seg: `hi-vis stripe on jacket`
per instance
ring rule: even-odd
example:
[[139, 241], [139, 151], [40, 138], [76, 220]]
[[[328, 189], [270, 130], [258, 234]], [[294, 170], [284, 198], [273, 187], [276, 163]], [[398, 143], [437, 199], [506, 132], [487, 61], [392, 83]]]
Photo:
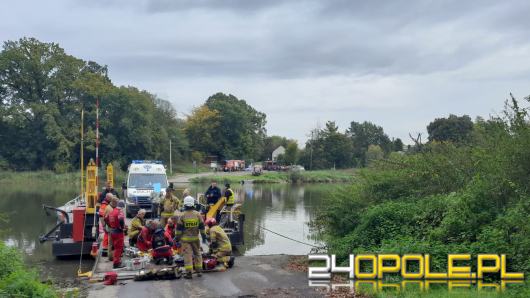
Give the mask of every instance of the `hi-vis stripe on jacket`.
[[198, 211], [194, 210], [185, 210], [182, 214], [178, 220], [177, 225], [176, 237], [183, 242], [190, 242], [199, 241], [199, 232], [205, 236], [205, 228], [204, 223], [202, 217]]

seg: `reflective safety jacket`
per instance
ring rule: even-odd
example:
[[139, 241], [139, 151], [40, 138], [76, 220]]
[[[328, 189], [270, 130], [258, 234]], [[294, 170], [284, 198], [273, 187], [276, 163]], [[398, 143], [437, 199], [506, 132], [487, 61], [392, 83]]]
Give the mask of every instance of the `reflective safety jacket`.
[[229, 187], [225, 192], [226, 201], [226, 205], [234, 205], [235, 203], [235, 198], [234, 193]]
[[168, 217], [169, 217], [173, 216], [174, 212], [179, 209], [180, 202], [179, 202], [178, 198], [172, 195], [170, 196], [172, 197], [164, 197], [164, 198], [161, 203], [163, 210], [161, 213], [161, 216]]
[[122, 208], [114, 208], [108, 217], [108, 225], [109, 225], [111, 229], [111, 233], [116, 234], [123, 233], [125, 228], [125, 217], [121, 209]]
[[219, 225], [214, 225], [216, 226], [212, 226], [209, 230], [209, 233], [210, 243], [213, 249], [220, 251], [227, 252], [231, 252], [232, 250], [231, 242], [230, 242], [229, 238], [226, 233]]
[[176, 236], [178, 241], [186, 242], [190, 242], [199, 241], [199, 232], [204, 237], [206, 236], [204, 222], [200, 213], [195, 210], [187, 210], [182, 213], [177, 222], [177, 227]]
[[140, 218], [137, 216], [133, 218], [131, 222], [131, 227], [128, 234], [130, 238], [133, 238], [137, 236], [141, 231], [143, 226], [145, 226], [145, 220]]

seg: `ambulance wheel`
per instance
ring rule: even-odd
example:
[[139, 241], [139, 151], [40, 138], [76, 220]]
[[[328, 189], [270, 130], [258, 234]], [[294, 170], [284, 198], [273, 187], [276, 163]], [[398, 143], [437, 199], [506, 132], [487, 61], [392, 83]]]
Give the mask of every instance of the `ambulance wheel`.
[[234, 266], [235, 258], [236, 257], [231, 256], [228, 262], [228, 268], [232, 268]]

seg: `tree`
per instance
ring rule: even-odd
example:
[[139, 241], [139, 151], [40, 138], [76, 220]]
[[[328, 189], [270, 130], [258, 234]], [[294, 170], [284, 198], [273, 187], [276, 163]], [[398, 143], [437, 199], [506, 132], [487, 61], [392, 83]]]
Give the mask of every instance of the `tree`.
[[272, 152], [280, 146], [287, 147], [289, 142], [292, 141], [284, 137], [274, 135], [272, 136], [268, 136], [264, 138], [263, 145], [262, 154], [261, 152], [260, 160], [270, 160], [272, 157]]
[[327, 163], [329, 168], [346, 168], [351, 167], [352, 163], [352, 143], [350, 139], [344, 134], [339, 132], [335, 122], [331, 121], [328, 121], [322, 133], [324, 140], [324, 148], [323, 148], [326, 158]]
[[305, 167], [309, 169], [323, 169], [335, 167], [338, 168], [344, 168], [351, 167], [352, 163], [352, 144], [350, 139], [346, 134], [340, 133], [334, 121], [328, 121], [325, 128], [320, 130], [315, 130], [312, 134], [312, 139], [307, 141], [303, 156], [301, 158]]
[[396, 139], [392, 141], [392, 151], [399, 152], [404, 150], [404, 145], [401, 139], [400, 138], [396, 138]]
[[0, 55], [0, 90], [3, 130], [2, 137], [11, 140], [3, 143], [0, 148], [11, 165], [18, 169], [61, 168], [72, 159], [72, 150], [75, 144], [71, 137], [72, 127], [76, 126], [71, 117], [71, 103], [77, 100], [77, 93], [75, 89], [75, 81], [86, 71], [87, 63], [81, 60], [68, 55], [56, 43], [43, 43], [33, 38], [23, 38], [18, 41], [8, 41], [4, 43], [3, 50]]
[[266, 134], [265, 123], [266, 125], [266, 115], [256, 110], [245, 101], [230, 94], [216, 93], [208, 98], [205, 104], [207, 108], [218, 112], [219, 118], [219, 128], [214, 132], [217, 145], [214, 153], [222, 158], [231, 159], [259, 159], [263, 145], [263, 141]]
[[448, 118], [437, 118], [427, 126], [427, 130], [429, 135], [429, 141], [435, 141], [444, 142], [446, 141], [456, 143], [463, 143], [469, 141], [473, 128], [473, 123], [471, 119], [468, 115], [464, 115], [460, 117], [450, 114]]
[[221, 124], [219, 111], [210, 109], [205, 105], [202, 106], [195, 108], [187, 119], [185, 125], [185, 132], [189, 141], [191, 149], [197, 151], [212, 155], [219, 155], [222, 150], [221, 146], [217, 140], [217, 136], [216, 132], [219, 130]]
[[182, 132], [182, 122], [176, 118], [176, 112], [169, 102], [157, 98], [153, 95], [132, 87], [115, 87], [107, 76], [107, 67], [91, 61], [84, 61], [69, 55], [56, 43], [44, 43], [32, 38], [23, 38], [17, 41], [6, 41], [0, 54], [0, 137], [10, 142], [0, 142], [0, 160], [3, 167], [20, 170], [51, 169], [58, 171], [65, 171], [78, 166], [80, 158], [80, 119], [81, 109], [85, 110], [85, 160], [94, 156], [95, 148], [96, 99], [100, 100], [100, 157], [105, 163], [115, 161], [124, 167], [133, 159], [149, 158], [167, 160], [169, 156], [169, 137], [174, 141], [175, 158], [182, 157], [187, 150], [187, 142]]
[[367, 164], [369, 164], [375, 161], [380, 160], [384, 158], [384, 153], [380, 146], [378, 145], [369, 145], [369, 146], [366, 153], [366, 158]]
[[289, 165], [293, 165], [297, 164], [298, 160], [298, 156], [299, 152], [297, 143], [294, 141], [290, 141], [292, 142], [289, 142], [285, 151], [284, 158], [285, 163]]
[[352, 121], [348, 130], [347, 133], [351, 138], [353, 146], [353, 155], [357, 165], [362, 166], [366, 166], [366, 153], [369, 145], [378, 145], [386, 154], [392, 150], [392, 143], [389, 138], [384, 132], [383, 128], [367, 121], [360, 123]]

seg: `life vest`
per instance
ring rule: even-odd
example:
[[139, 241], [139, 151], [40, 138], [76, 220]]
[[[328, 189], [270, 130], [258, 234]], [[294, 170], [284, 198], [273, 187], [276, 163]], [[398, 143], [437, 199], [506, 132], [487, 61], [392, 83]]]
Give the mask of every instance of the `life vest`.
[[102, 201], [104, 202], [100, 205], [98, 216], [99, 215], [100, 218], [104, 218], [105, 214], [105, 210], [108, 204], [106, 201]]
[[227, 198], [226, 205], [233, 205], [235, 204], [235, 200], [234, 193], [230, 188], [228, 189], [226, 189], [230, 192], [230, 196]]

